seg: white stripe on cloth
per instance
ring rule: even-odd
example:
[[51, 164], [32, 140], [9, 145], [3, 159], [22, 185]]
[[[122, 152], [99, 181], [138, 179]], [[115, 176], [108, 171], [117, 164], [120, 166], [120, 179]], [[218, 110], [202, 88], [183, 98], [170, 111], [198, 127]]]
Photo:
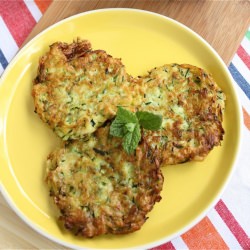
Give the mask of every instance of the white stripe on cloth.
[[187, 250], [189, 249], [186, 244], [181, 237], [178, 237], [172, 240], [171, 241], [171, 242], [175, 248], [175, 249], [182, 250]]
[[229, 184], [222, 197], [224, 202], [230, 211], [246, 233], [248, 235], [250, 235], [250, 215], [249, 211], [250, 205], [250, 181], [249, 183], [250, 177], [250, 155], [249, 150], [250, 146], [250, 131], [243, 125], [242, 134], [242, 145], [241, 150], [239, 154], [239, 160], [235, 171]]
[[234, 82], [236, 86], [236, 91], [237, 89], [238, 96], [240, 100], [241, 105], [242, 105], [249, 115], [250, 115], [250, 102], [248, 98], [243, 91], [238, 85], [236, 82]]
[[0, 43], [0, 47], [7, 61], [10, 62], [19, 49], [15, 41], [11, 35], [11, 34], [3, 20], [1, 16], [0, 17], [0, 33], [5, 35], [3, 36], [1, 36]]
[[24, 1], [24, 2], [29, 10], [33, 17], [36, 21], [37, 22], [39, 21], [42, 16], [42, 13], [41, 12], [33, 0], [29, 0], [27, 1], [28, 0]]
[[207, 215], [211, 222], [214, 226], [224, 241], [230, 248], [231, 249], [241, 249], [241, 247], [237, 240], [225, 223], [215, 209], [212, 209]]
[[232, 62], [242, 76], [249, 84], [250, 86], [250, 71], [246, 65], [236, 53], [232, 60]]
[[250, 41], [245, 37], [244, 37], [241, 43], [241, 45], [247, 53], [248, 54], [250, 55]]

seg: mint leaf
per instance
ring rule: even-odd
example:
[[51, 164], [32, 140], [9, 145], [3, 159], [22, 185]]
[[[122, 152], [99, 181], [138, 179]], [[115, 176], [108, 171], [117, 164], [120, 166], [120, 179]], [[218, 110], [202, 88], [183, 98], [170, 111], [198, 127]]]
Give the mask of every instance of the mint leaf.
[[119, 106], [118, 105], [118, 110], [116, 116], [119, 120], [120, 122], [129, 123], [129, 122], [134, 123], [138, 123], [138, 120], [135, 114], [134, 113]]
[[125, 127], [127, 131], [128, 132], [133, 132], [135, 128], [135, 126], [138, 124], [136, 123], [128, 123], [124, 125], [126, 126]]
[[123, 122], [118, 121], [120, 120], [116, 118], [112, 123], [110, 127], [110, 134], [117, 137], [123, 137], [126, 133], [126, 131], [124, 127], [127, 124]]
[[133, 153], [137, 146], [141, 138], [140, 127], [138, 123], [133, 127], [133, 130], [126, 133], [126, 134], [123, 138], [123, 144], [122, 144], [125, 151], [129, 154]]
[[138, 111], [136, 114], [125, 109], [121, 107], [118, 107], [116, 117], [112, 123], [110, 127], [110, 134], [117, 137], [122, 137], [123, 139], [122, 145], [125, 151], [129, 154], [133, 153], [140, 141], [141, 137], [140, 125], [145, 129], [156, 130], [160, 129], [162, 122], [162, 118], [160, 115], [156, 115], [149, 112]]
[[161, 128], [162, 120], [162, 116], [154, 114], [149, 112], [143, 111], [142, 111], [135, 112], [140, 124], [144, 129], [151, 130], [159, 130]]
[[112, 123], [110, 129], [110, 134], [117, 137], [123, 137], [128, 131], [131, 132], [133, 131], [135, 125], [138, 124], [138, 120], [135, 114], [121, 107], [118, 107], [118, 109], [117, 114], [115, 119]]

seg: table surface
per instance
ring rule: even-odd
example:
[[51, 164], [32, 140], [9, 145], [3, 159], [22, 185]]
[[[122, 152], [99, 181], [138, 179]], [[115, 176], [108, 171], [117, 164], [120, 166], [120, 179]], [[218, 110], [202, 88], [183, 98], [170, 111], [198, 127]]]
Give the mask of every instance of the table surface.
[[146, 10], [158, 13], [174, 19], [184, 24], [192, 29], [200, 35], [211, 44], [214, 49], [218, 52], [226, 64], [230, 62], [238, 47], [246, 31], [250, 24], [250, 17], [249, 13], [250, 9], [250, 3], [245, 1], [187, 1], [149, 0], [145, 1], [125, 0], [118, 1], [114, 0], [105, 1], [101, 0], [96, 0], [76, 1], [72, 0], [70, 1], [54, 1], [36, 26], [25, 41], [25, 43], [46, 28], [55, 23], [63, 19], [72, 15], [94, 9], [109, 8], [134, 8]]
[[[127, 0], [118, 1], [114, 0], [103, 1], [99, 0], [87, 0], [85, 1], [53, 1], [49, 7], [23, 44], [27, 43], [30, 39], [47, 27], [60, 20], [74, 14], [94, 9], [120, 7], [142, 9], [155, 12], [172, 18], [184, 24], [192, 29], [199, 34], [212, 45], [222, 58], [227, 65], [230, 63], [238, 48], [250, 24], [250, 6], [248, 1], [165, 1], [157, 0], [159, 1], [147, 0], [143, 1]], [[57, 248], [66, 249], [56, 244], [39, 235], [18, 218], [14, 212], [9, 207], [3, 198], [0, 193], [0, 214], [5, 215], [0, 217], [0, 249], [37, 249], [53, 249]]]

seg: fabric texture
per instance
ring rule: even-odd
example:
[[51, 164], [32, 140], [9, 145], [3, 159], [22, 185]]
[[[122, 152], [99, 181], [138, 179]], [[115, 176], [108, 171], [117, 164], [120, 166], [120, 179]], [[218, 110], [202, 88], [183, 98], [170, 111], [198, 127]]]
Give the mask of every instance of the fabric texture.
[[[152, 249], [212, 249], [250, 249], [250, 150], [250, 53], [250, 27], [244, 37], [239, 47], [228, 68], [235, 82], [234, 83], [238, 91], [242, 107], [244, 117], [244, 121], [242, 141], [242, 146], [235, 172], [229, 184], [218, 203], [207, 215], [204, 219], [187, 232], [171, 241]], [[0, 75], [1, 75], [35, 25], [49, 6], [52, 0], [33, 0], [25, 1], [21, 0], [7, 1], [0, 1]]]

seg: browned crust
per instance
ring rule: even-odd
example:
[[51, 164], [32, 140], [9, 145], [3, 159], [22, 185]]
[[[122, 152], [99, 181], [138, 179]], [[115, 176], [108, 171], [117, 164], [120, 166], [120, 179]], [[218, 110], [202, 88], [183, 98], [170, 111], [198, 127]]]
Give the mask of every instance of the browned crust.
[[[164, 118], [168, 118], [172, 120], [172, 124], [166, 126], [161, 130], [155, 132], [151, 131], [143, 131], [142, 137], [146, 141], [148, 145], [155, 145], [152, 150], [162, 165], [177, 164], [193, 160], [203, 160], [214, 147], [220, 145], [223, 139], [224, 131], [222, 124], [223, 118], [225, 96], [210, 74], [200, 68], [186, 64], [179, 65], [175, 64], [155, 68], [139, 80], [144, 80], [149, 88], [153, 86], [164, 90], [162, 95], [165, 95], [164, 104], [160, 108]], [[179, 71], [171, 72], [172, 67], [184, 70], [189, 69], [190, 77], [185, 77], [181, 75]], [[171, 109], [172, 103], [183, 110], [184, 118], [180, 115]], [[152, 112], [159, 112], [159, 107], [149, 109], [151, 105], [144, 106], [140, 109], [145, 109]], [[168, 80], [163, 80], [161, 73], [164, 70], [170, 71]], [[167, 91], [168, 86], [170, 86], [176, 80], [173, 91]], [[189, 126], [183, 129], [184, 122]], [[163, 138], [166, 138], [166, 142], [162, 143]], [[183, 85], [186, 80], [187, 85]], [[148, 82], [148, 79], [154, 79]]]
[[[132, 98], [129, 84], [131, 77], [126, 73], [125, 68], [120, 59], [114, 58], [102, 50], [92, 50], [89, 42], [85, 40], [77, 40], [70, 44], [58, 42], [51, 45], [49, 51], [40, 58], [37, 76], [34, 80], [32, 94], [34, 101], [35, 111], [43, 121], [49, 125], [55, 132], [60, 137], [65, 140], [83, 138], [86, 134], [94, 132], [102, 123], [114, 116], [118, 105], [125, 105], [125, 102], [132, 102]], [[96, 119], [95, 123], [95, 127], [92, 127], [91, 119]], [[122, 99], [120, 92], [124, 93]]]
[[[51, 154], [48, 159], [52, 162], [54, 167], [48, 172], [47, 181], [51, 190], [51, 195], [61, 212], [60, 220], [64, 223], [65, 228], [77, 234], [87, 237], [92, 237], [103, 234], [121, 234], [130, 233], [140, 229], [147, 219], [148, 212], [151, 211], [155, 203], [160, 201], [161, 198], [160, 193], [162, 189], [163, 181], [163, 176], [160, 170], [159, 164], [150, 156], [146, 153], [147, 149], [145, 144], [138, 148], [134, 155], [127, 155], [122, 149], [120, 143], [120, 139], [110, 137], [108, 128], [99, 128], [95, 135], [98, 141], [96, 145], [98, 148], [87, 150], [87, 154], [91, 157], [98, 157], [106, 161], [110, 167], [105, 167], [105, 178], [113, 179], [116, 174], [119, 174], [118, 181], [113, 180], [112, 184], [114, 189], [109, 194], [109, 198], [105, 203], [99, 204], [95, 203], [96, 197], [95, 187], [92, 191], [92, 195], [88, 198], [84, 197], [86, 195], [83, 191], [81, 199], [85, 201], [80, 206], [88, 206], [88, 211], [83, 211], [81, 207], [73, 208], [72, 202], [69, 193], [61, 191], [66, 189], [67, 181], [62, 180], [57, 182], [55, 180], [55, 176], [60, 168], [60, 161], [67, 151], [67, 147]], [[134, 166], [132, 180], [130, 180], [133, 184], [124, 182], [126, 178], [122, 165], [126, 161]], [[89, 167], [92, 174], [89, 173], [88, 179], [93, 178], [97, 175], [95, 166], [81, 166], [84, 167]], [[99, 211], [96, 216], [94, 211]], [[88, 181], [84, 177], [83, 182]]]
[[36, 84], [44, 82], [48, 80], [47, 75], [46, 68], [58, 66], [59, 65], [53, 65], [54, 58], [52, 57], [58, 56], [58, 52], [60, 55], [61, 64], [65, 63], [84, 56], [87, 52], [92, 50], [91, 45], [91, 43], [87, 40], [82, 40], [78, 38], [77, 40], [70, 44], [61, 42], [57, 42], [50, 45], [50, 52], [42, 56], [39, 61], [37, 76], [34, 80], [34, 84]]

